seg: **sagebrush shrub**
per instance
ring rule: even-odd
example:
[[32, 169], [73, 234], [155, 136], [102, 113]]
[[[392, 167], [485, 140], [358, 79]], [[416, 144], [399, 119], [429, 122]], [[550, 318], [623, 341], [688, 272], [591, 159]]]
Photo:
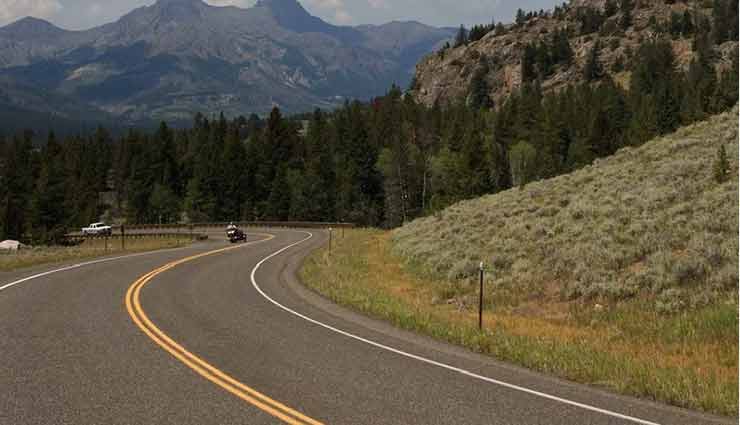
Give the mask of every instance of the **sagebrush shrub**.
[[[566, 298], [603, 297], [616, 300], [644, 295], [661, 299], [654, 305], [661, 311], [672, 312], [698, 305], [731, 293], [738, 287], [738, 195], [737, 172], [738, 144], [737, 137], [738, 107], [731, 111], [635, 148], [622, 149], [614, 155], [568, 175], [529, 183], [523, 190], [511, 190], [454, 205], [436, 217], [421, 218], [394, 232], [394, 253], [418, 263], [440, 279], [468, 281], [477, 269], [478, 258], [486, 259], [499, 285], [519, 291], [524, 299], [533, 293], [558, 293]], [[711, 165], [724, 149], [729, 177], [721, 186], [714, 181]], [[559, 285], [559, 291], [541, 289], [554, 284]]]

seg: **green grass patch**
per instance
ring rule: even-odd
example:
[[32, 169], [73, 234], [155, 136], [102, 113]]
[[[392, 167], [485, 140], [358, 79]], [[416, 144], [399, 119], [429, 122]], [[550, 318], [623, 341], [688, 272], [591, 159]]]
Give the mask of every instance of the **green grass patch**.
[[600, 386], [614, 391], [723, 415], [738, 415], [738, 375], [737, 302], [713, 304], [675, 314], [656, 313], [650, 298], [638, 298], [596, 306], [578, 301], [562, 302], [546, 297], [524, 298], [504, 295], [498, 298], [494, 295], [499, 288], [490, 285], [486, 294], [485, 331], [478, 331], [474, 283], [447, 279], [436, 280], [418, 275], [419, 270], [407, 268], [405, 260], [393, 254], [390, 233], [375, 230], [353, 230], [336, 239], [333, 251], [319, 250], [307, 259], [300, 273], [305, 284], [335, 302], [376, 318], [385, 320], [400, 328], [417, 332], [506, 361], [578, 382]]

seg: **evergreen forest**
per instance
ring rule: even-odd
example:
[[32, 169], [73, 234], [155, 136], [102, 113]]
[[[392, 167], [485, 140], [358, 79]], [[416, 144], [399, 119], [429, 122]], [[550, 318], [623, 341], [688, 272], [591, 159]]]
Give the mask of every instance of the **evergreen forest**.
[[[533, 45], [527, 48], [523, 62], [525, 81], [520, 90], [497, 106], [486, 100], [485, 84], [472, 86], [472, 98], [481, 101], [423, 106], [394, 85], [385, 95], [367, 102], [349, 101], [336, 111], [317, 111], [299, 116], [285, 117], [277, 107], [267, 116], [229, 117], [198, 114], [188, 129], [176, 129], [163, 123], [155, 131], [132, 130], [117, 138], [101, 127], [91, 134], [59, 138], [53, 133], [38, 135], [29, 130], [0, 137], [0, 239], [15, 239], [34, 244], [59, 242], [67, 232], [101, 219], [114, 223], [170, 223], [242, 220], [341, 221], [364, 226], [397, 227], [417, 217], [432, 214], [458, 201], [501, 191], [575, 170], [625, 147], [636, 145], [735, 106], [738, 96], [738, 62], [724, 72], [716, 72], [713, 46], [729, 39], [737, 40], [737, 22], [724, 28], [695, 31], [678, 22], [673, 33], [692, 32], [697, 56], [685, 72], [678, 67], [669, 41], [663, 38], [644, 41], [630, 61], [631, 79], [625, 88], [597, 68], [597, 61], [587, 63], [584, 81], [557, 92], [543, 93], [537, 78], [558, 62], [572, 60], [567, 38], [558, 32], [553, 46]], [[475, 28], [474, 37], [495, 27]]]

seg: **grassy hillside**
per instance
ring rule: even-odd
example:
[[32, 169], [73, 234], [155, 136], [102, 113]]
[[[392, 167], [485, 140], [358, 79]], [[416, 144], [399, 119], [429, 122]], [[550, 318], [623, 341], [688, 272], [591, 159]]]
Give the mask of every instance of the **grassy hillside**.
[[[491, 196], [460, 203], [436, 215], [418, 220], [394, 232], [394, 252], [404, 258], [417, 272], [459, 283], [459, 292], [466, 292], [464, 282], [475, 275], [479, 261], [484, 261], [489, 269], [488, 286], [499, 302], [517, 305], [534, 297], [554, 301], [581, 300], [615, 301], [638, 297], [648, 299], [658, 311], [672, 312], [722, 301], [735, 302], [738, 284], [738, 107], [731, 111], [633, 149], [623, 149], [615, 155], [574, 173]], [[713, 168], [721, 145], [725, 146], [730, 162], [730, 180], [721, 184], [714, 179]]]
[[[634, 149], [628, 149], [573, 174], [456, 205], [432, 217], [421, 219], [395, 231], [355, 230], [335, 239], [333, 251], [317, 251], [306, 262], [301, 274], [305, 284], [332, 300], [405, 329], [416, 331], [496, 358], [568, 379], [681, 406], [734, 416], [738, 413], [738, 194], [737, 190], [738, 109]], [[478, 329], [476, 271], [480, 259], [487, 263], [484, 321], [483, 331]], [[713, 170], [718, 150], [724, 144], [730, 162], [729, 181], [717, 183]]]

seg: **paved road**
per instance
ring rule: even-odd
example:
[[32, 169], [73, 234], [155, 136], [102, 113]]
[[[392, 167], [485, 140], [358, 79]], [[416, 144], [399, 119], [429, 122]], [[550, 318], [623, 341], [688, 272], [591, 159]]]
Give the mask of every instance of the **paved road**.
[[339, 308], [306, 290], [296, 282], [295, 271], [303, 257], [326, 240], [326, 233], [293, 231], [265, 230], [263, 235], [252, 235], [253, 243], [205, 256], [198, 255], [233, 246], [215, 239], [192, 247], [100, 262], [45, 275], [7, 287], [19, 279], [61, 267], [46, 267], [0, 276], [0, 340], [0, 424], [175, 424], [179, 425], [268, 424], [622, 424], [639, 423], [684, 424], [737, 423], [737, 419], [718, 418], [625, 397], [549, 378], [398, 330]]

